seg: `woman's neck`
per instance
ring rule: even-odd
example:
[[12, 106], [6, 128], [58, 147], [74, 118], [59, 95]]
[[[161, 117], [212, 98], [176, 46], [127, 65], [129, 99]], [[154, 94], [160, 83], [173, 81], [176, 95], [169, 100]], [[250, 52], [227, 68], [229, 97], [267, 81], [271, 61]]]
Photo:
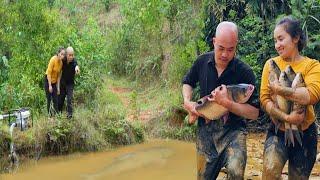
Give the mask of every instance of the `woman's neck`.
[[294, 62], [302, 60], [304, 58], [298, 53], [300, 52], [296, 52], [297, 53], [293, 53], [291, 56], [284, 58], [283, 59], [288, 62]]

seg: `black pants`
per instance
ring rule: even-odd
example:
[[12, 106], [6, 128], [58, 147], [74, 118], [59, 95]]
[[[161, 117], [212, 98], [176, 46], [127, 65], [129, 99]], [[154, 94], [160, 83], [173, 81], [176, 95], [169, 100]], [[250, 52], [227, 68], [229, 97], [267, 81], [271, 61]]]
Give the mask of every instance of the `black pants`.
[[269, 129], [264, 147], [264, 152], [263, 179], [281, 179], [282, 170], [287, 160], [289, 161], [288, 166], [288, 171], [289, 179], [295, 179], [300, 180], [309, 179], [310, 175], [316, 159], [317, 147], [317, 130], [314, 122], [307, 130], [303, 131], [302, 146], [297, 143], [294, 147], [285, 145], [284, 131], [279, 131], [276, 135], [274, 128], [273, 122]]
[[[49, 92], [49, 86], [47, 76], [45, 76], [44, 80], [45, 84], [44, 82], [44, 87], [46, 95], [47, 101], [47, 110], [50, 117], [52, 117], [57, 111], [58, 113], [58, 101], [57, 88], [56, 83], [51, 84], [52, 88], [52, 93]], [[53, 108], [51, 105], [51, 100], [53, 103]]]
[[65, 98], [67, 98], [67, 113], [69, 118], [71, 118], [73, 113], [73, 93], [74, 85], [72, 84], [61, 84], [59, 100], [59, 106], [58, 108], [60, 112], [62, 112], [64, 104]]
[[212, 180], [217, 178], [222, 167], [226, 167], [227, 171], [227, 179], [234, 180], [240, 180], [244, 179], [244, 175], [247, 158], [246, 139], [247, 134], [246, 130], [241, 128], [237, 129], [230, 127], [225, 126], [221, 120], [217, 120], [215, 121], [211, 121], [207, 124], [202, 126], [198, 126], [197, 135], [197, 158], [198, 180]]

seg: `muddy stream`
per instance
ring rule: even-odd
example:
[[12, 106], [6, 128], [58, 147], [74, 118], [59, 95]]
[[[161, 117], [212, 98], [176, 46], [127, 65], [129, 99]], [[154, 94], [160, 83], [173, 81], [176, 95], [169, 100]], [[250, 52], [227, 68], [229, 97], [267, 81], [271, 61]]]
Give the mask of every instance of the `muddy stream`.
[[[23, 164], [16, 173], [0, 175], [0, 179], [9, 180], [48, 179], [69, 179], [85, 180], [98, 179], [108, 179], [123, 180], [127, 179], [134, 180], [148, 179], [157, 180], [169, 179], [176, 180], [180, 179], [187, 180], [192, 180], [196, 179], [196, 151], [194, 143], [171, 140], [157, 140], [148, 140], [146, 143], [123, 147], [113, 150], [91, 153], [82, 153], [65, 156], [42, 158], [39, 162], [31, 161]], [[262, 165], [262, 154], [263, 144], [265, 136], [262, 134], [250, 134], [247, 141], [248, 149], [248, 160], [246, 170], [245, 179], [261, 179]], [[316, 162], [310, 179], [320, 179], [320, 164]], [[226, 174], [222, 171], [217, 179], [226, 179]], [[283, 169], [283, 178], [286, 179], [287, 167]]]

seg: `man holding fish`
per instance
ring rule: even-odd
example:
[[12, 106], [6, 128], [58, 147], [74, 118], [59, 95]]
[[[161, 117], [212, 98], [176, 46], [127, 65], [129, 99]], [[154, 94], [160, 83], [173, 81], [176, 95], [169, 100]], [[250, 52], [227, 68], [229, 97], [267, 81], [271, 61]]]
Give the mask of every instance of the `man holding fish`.
[[[246, 135], [247, 135], [245, 119], [257, 120], [259, 113], [259, 104], [257, 91], [255, 87], [255, 76], [251, 68], [246, 64], [235, 57], [235, 54], [238, 41], [238, 30], [236, 25], [231, 22], [221, 22], [217, 27], [215, 37], [213, 38], [214, 52], [209, 52], [199, 56], [183, 80], [183, 86], [182, 90], [184, 101], [184, 107], [189, 113], [189, 123], [193, 123], [198, 119], [197, 140], [198, 179], [216, 179], [222, 167], [226, 167], [228, 176], [228, 179], [243, 179], [244, 175], [247, 157], [246, 144]], [[197, 103], [192, 100], [192, 93], [198, 82], [200, 87], [200, 96], [203, 98]]]
[[[315, 163], [317, 148], [317, 131], [315, 123], [315, 112], [313, 107], [320, 99], [320, 66], [319, 61], [303, 56], [300, 53], [306, 44], [306, 37], [298, 21], [290, 17], [285, 17], [276, 24], [274, 31], [275, 48], [279, 56], [269, 59], [264, 66], [261, 80], [260, 97], [262, 108], [269, 114], [272, 121], [269, 128], [264, 146], [264, 157], [262, 178], [268, 180], [281, 179], [282, 170], [287, 160], [288, 162], [288, 179], [308, 179]], [[304, 135], [299, 136], [299, 131]]]

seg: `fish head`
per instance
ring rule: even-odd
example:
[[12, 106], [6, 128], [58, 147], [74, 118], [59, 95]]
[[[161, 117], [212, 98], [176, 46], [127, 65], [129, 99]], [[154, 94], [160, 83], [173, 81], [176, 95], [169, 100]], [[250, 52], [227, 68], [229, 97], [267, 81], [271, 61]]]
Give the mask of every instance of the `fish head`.
[[231, 85], [227, 86], [228, 92], [228, 94], [233, 100], [234, 101], [238, 103], [243, 103], [247, 102], [253, 93], [255, 88], [254, 85], [248, 84], [239, 84], [235, 85]]
[[292, 82], [296, 75], [296, 74], [290, 65], [287, 65], [284, 71], [285, 71], [290, 81]]
[[279, 78], [279, 82], [281, 86], [286, 87], [291, 87], [291, 82], [286, 72], [284, 71], [283, 70], [280, 74]]
[[[195, 106], [199, 107], [203, 106], [208, 100], [208, 96], [205, 96], [203, 97], [198, 100], [197, 101], [197, 105]], [[210, 96], [211, 96], [211, 95], [210, 94]]]
[[280, 68], [279, 67], [272, 58], [269, 62], [270, 67], [269, 71], [274, 73], [279, 77], [279, 76], [281, 72]]
[[304, 79], [301, 73], [297, 73], [293, 81], [292, 82], [292, 86], [290, 87], [294, 88], [301, 87], [305, 87], [305, 84]]

